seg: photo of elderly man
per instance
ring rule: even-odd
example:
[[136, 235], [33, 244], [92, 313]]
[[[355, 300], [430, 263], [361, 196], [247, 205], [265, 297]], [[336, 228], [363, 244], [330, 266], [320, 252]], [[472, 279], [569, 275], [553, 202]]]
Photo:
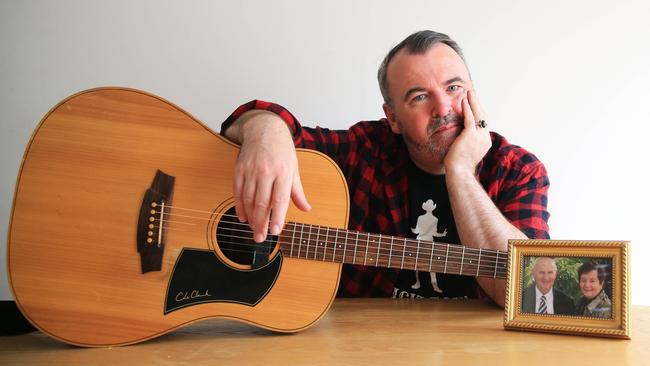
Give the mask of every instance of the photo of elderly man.
[[[532, 283], [523, 289], [522, 294], [522, 312], [527, 313], [569, 315], [575, 315], [575, 310], [574, 303], [569, 296], [554, 287], [558, 272], [556, 263], [551, 257], [538, 257], [533, 261], [532, 272]], [[524, 282], [522, 286], [527, 286]]]

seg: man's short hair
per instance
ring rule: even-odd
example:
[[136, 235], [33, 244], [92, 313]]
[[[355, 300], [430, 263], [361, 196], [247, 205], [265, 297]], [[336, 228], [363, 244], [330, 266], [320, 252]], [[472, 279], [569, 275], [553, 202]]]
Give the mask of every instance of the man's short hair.
[[607, 271], [604, 265], [599, 264], [593, 261], [589, 261], [584, 263], [579, 267], [578, 272], [578, 280], [580, 280], [581, 275], [589, 272], [595, 270], [597, 271], [598, 281], [599, 279], [600, 284], [603, 284], [607, 276]]
[[557, 271], [557, 264], [556, 264], [554, 259], [550, 257], [538, 257], [534, 260], [533, 265], [533, 269], [535, 269], [536, 268], [538, 263], [542, 260], [547, 260], [551, 261], [555, 271]]
[[466, 63], [461, 49], [455, 41], [445, 34], [429, 30], [414, 32], [397, 45], [391, 49], [385, 57], [380, 66], [377, 74], [380, 90], [384, 100], [389, 105], [391, 105], [387, 75], [387, 69], [390, 62], [397, 52], [404, 48], [410, 54], [423, 54], [429, 50], [429, 48], [438, 43], [442, 43], [447, 45], [453, 49], [461, 58]]

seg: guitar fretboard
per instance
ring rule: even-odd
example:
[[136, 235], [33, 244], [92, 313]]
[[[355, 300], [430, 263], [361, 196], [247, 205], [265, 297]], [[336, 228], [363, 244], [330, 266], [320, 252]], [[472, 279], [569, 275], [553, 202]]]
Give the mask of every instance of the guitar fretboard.
[[288, 222], [279, 239], [280, 247], [284, 255], [293, 258], [332, 262], [414, 270], [484, 277], [505, 278], [507, 269], [507, 252], [478, 248], [471, 248], [459, 245], [404, 238], [388, 235], [374, 234], [322, 226]]

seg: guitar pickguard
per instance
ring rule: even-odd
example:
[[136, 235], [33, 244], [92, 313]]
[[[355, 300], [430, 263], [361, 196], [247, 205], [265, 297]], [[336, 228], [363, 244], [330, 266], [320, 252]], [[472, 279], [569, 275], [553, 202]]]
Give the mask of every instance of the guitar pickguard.
[[283, 259], [281, 253], [263, 267], [249, 270], [236, 269], [224, 263], [213, 251], [184, 248], [178, 258], [171, 276], [166, 296], [164, 314], [189, 306], [211, 302], [226, 302], [237, 303], [249, 306], [255, 306], [269, 293], [279, 275]]

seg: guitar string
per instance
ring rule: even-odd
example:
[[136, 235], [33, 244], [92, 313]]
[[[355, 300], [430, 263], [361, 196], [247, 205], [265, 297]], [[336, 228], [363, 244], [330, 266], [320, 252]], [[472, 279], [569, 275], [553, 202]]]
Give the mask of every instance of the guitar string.
[[[442, 260], [443, 257], [447, 257], [448, 263], [464, 263], [467, 265], [478, 265], [471, 262], [474, 261], [479, 262], [485, 265], [499, 266], [499, 263], [506, 260], [506, 254], [500, 255], [496, 251], [489, 249], [482, 249], [470, 248], [452, 244], [418, 240], [419, 244], [432, 244], [430, 249], [425, 246], [415, 246], [403, 245], [399, 242], [406, 241], [414, 241], [418, 239], [399, 238], [397, 243], [393, 242], [392, 248], [388, 250], [386, 243], [381, 243], [375, 240], [365, 240], [368, 244], [368, 249], [373, 249], [373, 254], [377, 259], [381, 256], [392, 256], [399, 257], [401, 253], [405, 258], [407, 252], [411, 258], [414, 251], [421, 252], [426, 260], [428, 255], [430, 258], [437, 257], [437, 260]], [[356, 238], [348, 238], [344, 244], [330, 241], [329, 236], [325, 236], [327, 240], [319, 240], [315, 244], [311, 244], [314, 234], [305, 233], [308, 237], [303, 238], [304, 243], [295, 243], [292, 245], [302, 246], [306, 246], [308, 251], [313, 247], [315, 254], [319, 246], [318, 242], [328, 244], [328, 246], [319, 245], [323, 250], [325, 256], [328, 249], [334, 252], [336, 247], [344, 250], [341, 245], [345, 246], [345, 250], [353, 244], [348, 242], [353, 239], [356, 243]], [[236, 231], [247, 234], [253, 234], [247, 224], [243, 223], [231, 222], [230, 224], [244, 227], [244, 230], [231, 228], [225, 230]], [[249, 237], [229, 235], [223, 236], [248, 240], [253, 240]], [[288, 225], [293, 225], [295, 233], [298, 223], [289, 222]], [[453, 262], [448, 259], [459, 259], [462, 255], [461, 262]], [[278, 235], [279, 238], [288, 239], [289, 235]], [[445, 255], [439, 254], [435, 255], [436, 249], [439, 253], [445, 251]], [[372, 242], [378, 243], [377, 247], [370, 245]], [[491, 252], [498, 254], [492, 257]], [[368, 234], [368, 239], [370, 235], [378, 235], [376, 234]], [[442, 246], [443, 248], [436, 248], [436, 246]], [[295, 235], [291, 239], [296, 240]], [[388, 254], [382, 252], [390, 251]], [[233, 217], [235, 215], [225, 215]], [[318, 230], [322, 229], [319, 225]], [[366, 235], [364, 232], [359, 234]], [[334, 228], [331, 230], [340, 230]], [[382, 248], [382, 244], [386, 244]]]
[[[397, 243], [393, 243], [392, 247], [403, 247], [403, 250], [399, 251], [386, 248], [388, 244], [374, 240], [365, 240], [368, 245], [368, 249], [377, 249], [380, 253], [375, 255], [391, 255], [389, 254], [383, 254], [381, 250], [395, 253], [419, 251], [426, 255], [426, 251], [433, 257], [437, 256], [439, 261], [443, 257], [454, 258], [453, 254], [464, 257], [469, 259], [467, 263], [472, 264], [473, 257], [480, 259], [481, 263], [493, 264], [497, 261], [505, 260], [508, 254], [490, 249], [482, 249], [465, 247], [461, 245], [450, 244], [446, 243], [439, 243], [414, 239], [405, 239], [408, 241], [417, 241], [421, 244], [432, 244], [430, 249], [425, 246], [416, 246], [402, 245], [401, 242], [406, 238], [399, 238]], [[316, 244], [311, 244], [314, 233], [310, 234], [306, 233], [309, 237], [303, 238], [304, 243], [294, 243], [294, 245], [305, 245], [309, 247], [313, 246], [319, 248], [318, 242], [329, 244], [326, 246], [320, 246], [325, 249], [330, 248], [333, 252], [335, 247], [341, 248], [341, 242], [326, 240], [318, 240]], [[225, 229], [228, 230], [242, 232], [248, 234], [253, 234], [245, 223], [230, 223], [234, 225], [245, 226], [244, 230], [231, 228]], [[349, 238], [343, 245], [347, 247], [353, 244], [348, 242], [353, 239], [356, 243], [356, 238]], [[289, 235], [277, 235], [278, 238], [289, 239]], [[252, 237], [232, 236], [238, 238], [252, 240]], [[441, 252], [446, 251], [447, 253], [443, 255], [439, 254], [433, 254], [437, 251]], [[377, 246], [369, 245], [376, 242]], [[289, 225], [297, 225], [290, 222]], [[442, 246], [442, 248], [436, 248], [436, 246]], [[289, 230], [290, 233], [292, 229], [284, 229]], [[360, 233], [362, 236], [366, 233]], [[493, 253], [497, 255], [490, 255]]]
[[[476, 270], [467, 268], [467, 273], [460, 272], [465, 267], [459, 266], [460, 262], [456, 262], [448, 265], [446, 273], [453, 274], [464, 274], [471, 275], [477, 272]], [[417, 264], [418, 266], [424, 262], [423, 268], [429, 267], [432, 272], [440, 272], [443, 268], [445, 264], [434, 262], [431, 266], [427, 266], [425, 258], [421, 258]], [[255, 250], [246, 250], [220, 247], [220, 249], [224, 254], [233, 252], [251, 254]], [[495, 271], [491, 268], [478, 268], [478, 275], [480, 276], [495, 277], [494, 275]], [[505, 267], [498, 267], [496, 273], [504, 277], [507, 272]], [[388, 262], [386, 266], [380, 265], [373, 263], [368, 264], [377, 267], [397, 268], [399, 266], [391, 266]], [[239, 242], [222, 241], [221, 244], [228, 244], [240, 246], [244, 244]], [[309, 258], [295, 257], [291, 257], [290, 258], [299, 259], [314, 260]], [[335, 261], [333, 257], [332, 261], [323, 260], [321, 261], [336, 263], [344, 263]], [[253, 246], [258, 243], [245, 244], [248, 246]], [[457, 268], [460, 268], [459, 273], [453, 270]], [[345, 258], [341, 259], [345, 261]], [[237, 260], [231, 259], [229, 259], [235, 261]], [[345, 256], [349, 257], [350, 255]]]
[[[431, 249], [424, 246], [417, 247], [409, 246], [405, 246], [398, 243], [393, 243], [393, 247], [399, 249], [403, 246], [403, 250], [392, 250], [385, 246], [383, 246], [377, 241], [372, 240], [379, 245], [375, 247], [369, 245], [367, 249], [377, 249], [380, 253], [375, 252], [374, 255], [382, 255], [386, 256], [392, 253], [411, 252], [418, 251], [424, 255], [427, 255], [427, 251], [433, 257], [438, 257], [438, 260], [445, 256], [449, 258], [455, 258], [454, 256], [434, 254], [436, 251], [441, 252], [446, 251], [447, 246], [458, 254], [458, 252], [463, 252], [463, 246], [453, 244], [441, 243], [437, 243], [429, 241], [424, 241], [420, 240], [420, 243], [432, 244]], [[329, 250], [334, 251], [336, 247], [342, 250], [341, 244], [344, 246], [353, 245], [348, 240], [357, 240], [355, 238], [347, 240], [346, 243], [340, 244], [336, 241], [329, 241], [330, 235], [327, 236], [326, 240], [318, 240], [315, 244], [311, 244], [314, 234], [312, 233], [310, 238], [303, 238], [304, 243], [289, 243], [286, 245], [306, 245], [309, 247], [322, 248], [324, 251]], [[481, 263], [484, 263], [483, 259], [497, 259], [497, 258], [506, 260], [507, 255], [490, 257], [489, 255], [482, 255], [489, 250], [487, 249], [481, 249], [480, 253], [472, 253], [468, 253], [468, 249], [473, 249], [474, 251], [478, 251], [478, 249], [465, 247], [464, 253], [464, 257], [469, 259], [469, 264], [474, 264], [470, 261], [474, 260], [472, 256], [476, 258], [480, 255]], [[246, 227], [243, 229], [226, 228], [225, 230], [236, 231], [247, 234], [252, 232]], [[249, 240], [253, 238], [239, 236], [238, 238]], [[486, 260], [485, 263], [495, 263], [495, 260], [488, 261]], [[319, 245], [319, 242], [328, 244], [327, 246]], [[289, 236], [285, 236], [278, 235], [278, 237], [285, 238]], [[441, 246], [444, 248], [436, 248], [436, 246]], [[388, 254], [382, 253], [388, 251]], [[296, 223], [288, 223], [292, 225]], [[403, 241], [402, 237], [399, 241]], [[334, 246], [328, 245], [330, 244], [334, 244]]]
[[[450, 263], [465, 263], [468, 265], [476, 265], [472, 262], [486, 266], [499, 266], [500, 262], [505, 262], [507, 258], [507, 254], [491, 249], [482, 249], [470, 248], [459, 245], [418, 240], [419, 244], [432, 244], [430, 249], [426, 246], [412, 246], [399, 244], [405, 239], [401, 237], [398, 243], [394, 243], [389, 250], [386, 244], [382, 247], [380, 242], [373, 240], [372, 242], [366, 240], [368, 249], [373, 249], [373, 254], [378, 260], [380, 256], [394, 256], [398, 257], [400, 252], [405, 258], [405, 253], [409, 253], [409, 257], [412, 257], [412, 253], [417, 251], [418, 256], [421, 251], [423, 258], [429, 258], [430, 262], [435, 256], [439, 262], [445, 258]], [[319, 248], [319, 241], [325, 253], [329, 248], [334, 253], [337, 247], [341, 250], [348, 250], [351, 245], [350, 240], [355, 240], [355, 245], [359, 245], [356, 239], [348, 238], [345, 243], [327, 240], [317, 241], [312, 245], [313, 234], [309, 235], [303, 239], [303, 243], [295, 243], [295, 233], [292, 237], [293, 245], [312, 247]], [[253, 234], [246, 224], [232, 224], [245, 226], [244, 230], [231, 228], [225, 230], [242, 232], [248, 234]], [[252, 240], [252, 237], [247, 237], [231, 235], [230, 236], [222, 234], [222, 236], [238, 239]], [[289, 235], [277, 235], [278, 238], [289, 239]], [[453, 259], [461, 258], [461, 262], [453, 262]], [[495, 257], [489, 253], [496, 253]], [[373, 241], [377, 246], [372, 246]], [[329, 245], [324, 246], [325, 242]]]
[[[497, 258], [497, 261], [503, 254], [504, 258], [506, 255], [505, 251], [500, 251], [492, 249], [476, 248], [464, 247], [466, 254], [472, 255], [471, 251], [479, 251], [482, 259], [484, 251], [486, 258]], [[419, 243], [433, 243], [434, 248], [431, 250], [435, 250], [435, 245], [444, 245], [449, 243], [436, 242], [393, 236], [400, 240], [404, 240], [412, 242], [416, 241]], [[357, 233], [356, 231], [351, 231], [347, 229], [342, 229], [325, 227], [318, 225], [305, 224], [288, 222], [285, 224], [297, 224], [306, 225], [311, 228], [318, 227], [319, 233], [321, 229], [330, 229], [339, 231], [339, 230]], [[183, 210], [203, 213], [214, 214], [212, 211], [199, 210], [170, 205], [166, 205], [165, 207], [179, 210]], [[357, 232], [362, 235], [367, 235], [368, 240], [370, 240], [370, 235], [380, 236], [380, 234]], [[198, 217], [194, 216], [182, 215], [183, 217], [192, 218], [200, 220], [207, 220], [203, 217]], [[238, 218], [238, 215], [226, 214], [225, 213], [220, 216]], [[180, 215], [175, 213], [164, 212], [163, 215], [169, 216]], [[247, 223], [232, 222], [233, 225], [243, 225], [248, 227]], [[417, 249], [421, 247], [414, 243], [411, 243], [416, 245], [410, 248]], [[160, 210], [155, 212], [159, 214]], [[458, 247], [463, 248], [463, 245]], [[496, 254], [493, 257], [492, 254]]]
[[[335, 253], [331, 255], [332, 260], [327, 260], [327, 247], [321, 247], [323, 255], [319, 255], [317, 250], [320, 246], [305, 244], [295, 250], [298, 252], [295, 256], [290, 255], [290, 257], [302, 259], [307, 259], [334, 262], [336, 257]], [[449, 256], [453, 260], [448, 260], [447, 263], [450, 268], [464, 267], [471, 268], [476, 265], [476, 270], [471, 270], [472, 273], [476, 271], [487, 271], [494, 272], [494, 267], [501, 268], [505, 268], [505, 256], [503, 266], [500, 266], [500, 262], [492, 262], [482, 263], [480, 267], [478, 261], [473, 261], [477, 263], [461, 261], [453, 261], [459, 257]], [[417, 259], [410, 254], [406, 257], [406, 251], [393, 250], [398, 254], [391, 255], [397, 259], [400, 257], [399, 252], [406, 260], [406, 258], [415, 260], [415, 265], [425, 267], [427, 262], [431, 268], [435, 264], [439, 266], [443, 266], [443, 262], [439, 258], [436, 262], [432, 262], [425, 254]], [[252, 238], [233, 235], [222, 235], [222, 237], [228, 238], [249, 240], [249, 243], [223, 241], [219, 241], [219, 243], [250, 247], [260, 244], [252, 242]], [[361, 253], [350, 251], [346, 254], [345, 252], [341, 253], [341, 260], [345, 261], [347, 257], [357, 258]], [[378, 258], [389, 256], [387, 261], [389, 268], [392, 261], [391, 256], [380, 252], [379, 254], [373, 252], [373, 256]], [[296, 245], [294, 244], [282, 243], [279, 245], [286, 247]], [[305, 256], [301, 256], [303, 246], [308, 247], [304, 250]], [[311, 254], [311, 247], [313, 247], [313, 257]], [[376, 262], [374, 261], [365, 264], [372, 264]], [[375, 261], [379, 263], [379, 259]], [[224, 249], [220, 246], [222, 250]]]
[[[408, 248], [421, 249], [420, 243], [432, 243], [433, 247], [430, 251], [434, 251], [436, 245], [453, 245], [461, 248], [465, 248], [465, 254], [472, 254], [467, 251], [480, 251], [481, 259], [482, 259], [484, 253], [486, 258], [494, 258], [497, 260], [507, 255], [505, 251], [483, 248], [474, 248], [446, 243], [423, 240], [393, 236], [389, 236], [401, 241], [402, 240], [408, 241], [410, 242], [417, 241], [418, 243]], [[358, 233], [354, 230], [325, 227], [319, 225], [305, 224], [293, 222], [288, 222], [285, 224], [296, 224], [307, 225], [312, 228], [317, 227], [319, 234], [321, 229], [341, 231], [350, 233], [351, 232]], [[183, 210], [209, 214], [213, 215], [214, 211], [209, 211], [180, 207], [181, 206], [166, 205], [165, 207], [172, 209]], [[166, 212], [162, 215], [175, 215], [202, 220], [206, 219], [203, 217], [199, 217]], [[370, 240], [370, 235], [378, 236], [381, 234], [358, 232], [360, 235], [367, 235], [367, 239]], [[226, 214], [225, 213], [220, 216], [234, 218], [238, 219], [238, 215]], [[249, 228], [248, 223], [232, 222], [230, 223], [234, 225], [243, 225]], [[161, 211], [155, 211], [159, 214]], [[293, 231], [296, 231], [295, 225]], [[328, 242], [328, 244], [332, 244], [332, 242]], [[374, 249], [376, 247], [368, 247]]]
[[[413, 251], [429, 251], [432, 256], [436, 256], [433, 253], [437, 250], [448, 252], [442, 257], [454, 258], [448, 254], [450, 251], [455, 252], [450, 254], [457, 254], [461, 251], [463, 257], [469, 257], [473, 256], [479, 258], [481, 262], [492, 263], [506, 258], [507, 254], [503, 252], [491, 249], [475, 248], [466, 247], [459, 245], [406, 238], [394, 237], [392, 246], [400, 246]], [[376, 249], [380, 251], [388, 248], [383, 248], [381, 244], [390, 245], [370, 238], [371, 235], [379, 237], [379, 234], [375, 234], [358, 232], [362, 242], [365, 240], [360, 236], [365, 235], [368, 249]], [[307, 224], [307, 227], [316, 228], [319, 233], [305, 233], [302, 227], [302, 234], [306, 234], [310, 237], [304, 239], [304, 241], [312, 241], [314, 234], [320, 236], [319, 232], [323, 229], [340, 232], [357, 234], [357, 232], [344, 229], [333, 228], [311, 225]], [[252, 234], [247, 223], [230, 222], [231, 225], [244, 227], [244, 230], [230, 229]], [[331, 244], [339, 244], [335, 241], [330, 241], [328, 235], [326, 235], [326, 240], [320, 241], [329, 245]], [[289, 222], [286, 224], [294, 226], [293, 232], [297, 232], [297, 225], [303, 225], [299, 223]], [[289, 235], [278, 235], [278, 238], [289, 239]], [[422, 244], [431, 244], [431, 249], [421, 245]], [[175, 214], [165, 213], [164, 216], [172, 216]], [[354, 240], [358, 244], [357, 238], [349, 238], [349, 240]], [[199, 220], [205, 220], [205, 218], [193, 217]], [[298, 245], [312, 245], [307, 243], [302, 244], [298, 242]], [[237, 217], [236, 216], [225, 214], [223, 216]], [[282, 231], [287, 231], [292, 232], [292, 230], [288, 228]], [[437, 249], [436, 246], [442, 246], [442, 249]], [[166, 222], [176, 222], [172, 220], [166, 220]], [[346, 247], [352, 244], [346, 242]], [[378, 246], [371, 246], [374, 242]], [[416, 245], [407, 245], [409, 242]], [[318, 243], [313, 245], [318, 248]], [[398, 238], [396, 244], [394, 238]], [[405, 242], [404, 246], [399, 242]], [[378, 254], [381, 255], [389, 255], [387, 254]], [[472, 264], [470, 259], [469, 264]], [[416, 240], [418, 244], [414, 243]]]

